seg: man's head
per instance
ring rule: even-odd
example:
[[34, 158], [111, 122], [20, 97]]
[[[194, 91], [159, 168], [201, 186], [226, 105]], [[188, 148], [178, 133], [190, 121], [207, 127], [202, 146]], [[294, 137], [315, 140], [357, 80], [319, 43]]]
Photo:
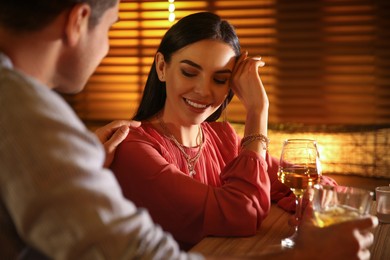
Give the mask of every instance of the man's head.
[[90, 26], [92, 27], [98, 24], [99, 20], [105, 11], [117, 4], [117, 0], [37, 0], [2, 0], [0, 3], [0, 25], [16, 32], [21, 32], [32, 31], [41, 29], [51, 22], [63, 11], [69, 9], [75, 5], [84, 3], [87, 4], [91, 7]]
[[[108, 32], [110, 28], [118, 19], [119, 0], [0, 0], [0, 29], [7, 32], [0, 41], [0, 46], [10, 57], [16, 67], [31, 76], [36, 78], [50, 87], [64, 93], [74, 93], [80, 91], [103, 58], [107, 55], [109, 48]], [[12, 40], [14, 44], [6, 43]]]

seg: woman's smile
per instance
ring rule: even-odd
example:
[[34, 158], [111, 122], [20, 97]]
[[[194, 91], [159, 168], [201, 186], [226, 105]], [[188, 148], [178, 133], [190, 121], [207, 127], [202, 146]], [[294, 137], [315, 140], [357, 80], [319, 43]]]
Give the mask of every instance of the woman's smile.
[[[156, 57], [157, 68], [161, 77], [166, 83], [166, 102], [164, 108], [164, 116], [175, 118], [180, 118], [180, 122], [187, 122], [184, 124], [199, 124], [205, 120], [219, 108], [226, 98], [229, 92], [229, 82], [235, 63], [235, 53], [231, 46], [223, 42], [214, 40], [201, 40], [185, 47], [176, 52], [172, 57], [169, 63], [166, 62], [162, 54], [158, 53]], [[203, 57], [209, 57], [205, 60]]]
[[195, 101], [185, 98], [183, 98], [183, 99], [187, 105], [189, 105], [191, 107], [198, 109], [202, 109], [202, 110], [207, 108], [211, 105], [204, 104], [198, 103], [200, 102]]

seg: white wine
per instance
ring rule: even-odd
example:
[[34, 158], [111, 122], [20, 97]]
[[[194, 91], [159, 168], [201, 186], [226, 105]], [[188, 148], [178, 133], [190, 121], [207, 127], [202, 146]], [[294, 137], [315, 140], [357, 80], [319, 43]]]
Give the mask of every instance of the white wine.
[[317, 167], [294, 167], [284, 168], [280, 167], [278, 174], [279, 180], [291, 189], [294, 193], [294, 194], [298, 196], [303, 194], [307, 188], [312, 186], [317, 183], [318, 183], [320, 176], [317, 171]]
[[[290, 188], [295, 195], [295, 205], [296, 203], [295, 218], [298, 224], [301, 220], [303, 208], [303, 198], [306, 197], [306, 190], [318, 182], [321, 172], [319, 157], [316, 141], [309, 139], [288, 139], [283, 142], [282, 152], [280, 158], [278, 175], [278, 179], [288, 187]], [[281, 240], [281, 244], [283, 248], [294, 248], [298, 230], [298, 225], [296, 225], [294, 234], [291, 236]]]
[[321, 211], [314, 211], [314, 214], [316, 225], [320, 227], [326, 227], [331, 225], [334, 224], [351, 220], [359, 218], [360, 215], [357, 209], [346, 206], [340, 205], [338, 205], [331, 208]]

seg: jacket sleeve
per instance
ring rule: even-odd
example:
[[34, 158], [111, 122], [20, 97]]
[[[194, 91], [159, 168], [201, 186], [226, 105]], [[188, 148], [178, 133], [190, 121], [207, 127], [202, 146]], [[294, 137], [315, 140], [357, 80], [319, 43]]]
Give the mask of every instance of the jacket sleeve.
[[[10, 86], [1, 92], [0, 103], [9, 109], [0, 115], [0, 121], [7, 124], [0, 124], [0, 133], [2, 137], [0, 143], [0, 181], [1, 199], [5, 207], [0, 209], [0, 214], [7, 217], [14, 226], [23, 242], [53, 259], [159, 259], [163, 258], [184, 259], [198, 256], [188, 255], [180, 251], [178, 245], [169, 234], [163, 232], [161, 228], [155, 225], [146, 211], [135, 207], [133, 203], [125, 199], [116, 180], [110, 171], [102, 168], [105, 153], [96, 137], [86, 129], [63, 100], [52, 92], [45, 93], [46, 87], [36, 87], [36, 90], [23, 95], [21, 89], [33, 89], [29, 86], [18, 86], [22, 84], [11, 81], [5, 82], [0, 80], [0, 87]], [[14, 96], [18, 96], [18, 104], [13, 104]], [[8, 237], [9, 243], [13, 243], [12, 237]]]

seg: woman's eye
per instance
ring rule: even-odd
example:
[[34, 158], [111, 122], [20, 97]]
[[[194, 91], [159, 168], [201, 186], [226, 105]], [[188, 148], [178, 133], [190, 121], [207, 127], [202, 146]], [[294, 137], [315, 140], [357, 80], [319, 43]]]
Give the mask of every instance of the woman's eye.
[[191, 73], [184, 70], [181, 70], [182, 74], [187, 77], [193, 77], [197, 75], [195, 73]]
[[227, 79], [222, 79], [214, 78], [214, 81], [218, 84], [224, 84], [229, 80]]

